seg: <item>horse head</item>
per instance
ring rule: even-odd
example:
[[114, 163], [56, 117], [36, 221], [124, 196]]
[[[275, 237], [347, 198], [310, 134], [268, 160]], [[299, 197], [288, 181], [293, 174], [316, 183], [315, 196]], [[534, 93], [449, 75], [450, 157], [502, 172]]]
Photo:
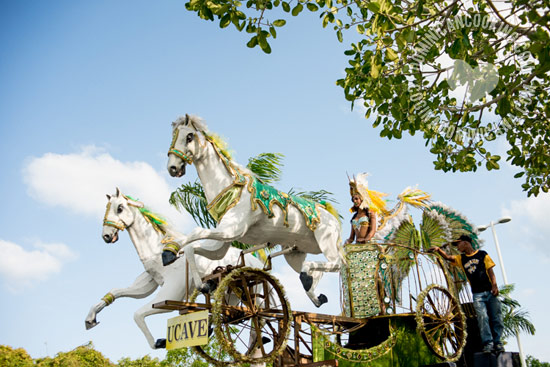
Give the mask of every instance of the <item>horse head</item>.
[[199, 118], [193, 116], [185, 115], [185, 117], [181, 117], [172, 123], [173, 131], [173, 136], [171, 145], [168, 152], [168, 161], [167, 168], [171, 177], [182, 177], [185, 173], [185, 168], [186, 164], [192, 164], [194, 160], [200, 158], [200, 133], [205, 131], [206, 127]]
[[143, 204], [123, 195], [117, 187], [115, 195], [106, 195], [108, 200], [105, 214], [103, 222], [103, 226], [102, 237], [106, 243], [115, 243], [118, 239], [118, 233], [120, 230], [124, 230], [132, 225], [135, 219], [135, 211], [131, 210], [129, 206], [142, 207]]

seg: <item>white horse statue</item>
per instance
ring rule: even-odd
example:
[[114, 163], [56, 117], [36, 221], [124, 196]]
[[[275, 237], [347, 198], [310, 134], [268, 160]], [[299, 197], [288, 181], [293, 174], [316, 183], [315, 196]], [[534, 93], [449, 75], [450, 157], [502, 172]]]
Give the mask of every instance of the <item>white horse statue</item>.
[[[224, 251], [223, 244], [235, 240], [253, 245], [272, 244], [280, 244], [285, 252], [286, 261], [296, 272], [300, 273], [300, 279], [307, 294], [313, 303], [318, 307], [328, 301], [324, 294], [316, 295], [315, 289], [324, 272], [335, 272], [339, 270], [342, 258], [339, 249], [341, 227], [337, 214], [329, 212], [331, 206], [326, 203], [316, 203], [297, 197], [288, 195], [262, 183], [250, 171], [231, 160], [216, 136], [209, 133], [207, 128], [200, 118], [185, 116], [173, 123], [173, 138], [168, 154], [169, 158], [167, 168], [171, 176], [180, 177], [185, 174], [185, 164], [194, 164], [204, 189], [209, 211], [217, 222], [216, 229], [196, 228], [186, 237], [179, 240], [183, 251], [187, 254], [191, 269], [196, 265], [192, 264], [194, 253]], [[306, 261], [306, 254], [324, 254], [327, 262]], [[168, 264], [175, 259], [174, 254], [167, 251], [163, 253], [163, 263]], [[193, 241], [206, 239], [216, 240], [221, 242], [198, 243]], [[195, 285], [200, 288], [200, 278], [194, 277]]]
[[[108, 203], [104, 219], [102, 236], [105, 242], [114, 244], [118, 239], [118, 231], [127, 229], [130, 237], [144, 266], [145, 270], [129, 287], [112, 289], [100, 302], [91, 307], [84, 324], [88, 330], [97, 325], [96, 316], [101, 310], [121, 297], [144, 298], [150, 295], [160, 286], [160, 290], [153, 299], [135, 312], [134, 319], [146, 338], [151, 348], [156, 349], [165, 347], [165, 339], [159, 339], [155, 340], [145, 322], [145, 317], [171, 311], [151, 308], [153, 304], [167, 300], [181, 301], [187, 298], [194, 290], [192, 283], [187, 282], [186, 263], [191, 255], [185, 254], [172, 264], [164, 267], [160, 259], [164, 244], [165, 233], [176, 237], [179, 233], [174, 230], [163, 220], [146, 209], [142, 203], [121, 194], [117, 187], [115, 196], [107, 195]], [[241, 251], [233, 247], [228, 246], [225, 256], [221, 261], [215, 261], [199, 256], [193, 259], [199, 278], [211, 274], [217, 266], [237, 265]], [[245, 259], [246, 265], [262, 269], [263, 264], [260, 260], [247, 253]], [[225, 244], [207, 244], [213, 246], [225, 247]]]

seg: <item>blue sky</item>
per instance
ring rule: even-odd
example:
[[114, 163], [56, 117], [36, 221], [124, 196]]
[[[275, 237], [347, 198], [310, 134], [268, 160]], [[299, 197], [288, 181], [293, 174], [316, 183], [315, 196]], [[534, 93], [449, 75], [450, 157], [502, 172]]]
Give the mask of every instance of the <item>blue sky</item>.
[[[164, 356], [164, 351], [151, 351], [132, 318], [144, 300], [120, 299], [99, 314], [100, 325], [87, 332], [83, 321], [90, 307], [111, 288], [128, 286], [143, 269], [126, 233], [115, 245], [105, 245], [100, 236], [106, 194], [114, 192], [116, 185], [172, 219], [172, 223], [185, 232], [194, 228], [190, 218], [169, 208], [167, 195], [181, 183], [197, 178], [192, 167], [183, 179], [169, 178], [165, 168], [171, 135], [170, 122], [186, 112], [202, 116], [211, 130], [225, 136], [239, 163], [246, 164], [248, 157], [264, 152], [279, 152], [285, 155], [284, 175], [277, 188], [325, 189], [334, 193], [340, 211], [346, 214], [350, 203], [346, 173], [371, 172], [370, 187], [389, 193], [392, 199], [407, 186], [416, 185], [432, 194], [434, 199], [458, 209], [479, 225], [509, 214], [514, 220], [497, 228], [509, 281], [516, 284], [515, 296], [529, 313], [538, 331], [536, 336], [522, 336], [525, 352], [549, 362], [550, 325], [546, 313], [550, 251], [545, 239], [550, 235], [549, 196], [527, 199], [511, 167], [503, 163], [501, 171], [455, 174], [433, 171], [431, 157], [420, 137], [405, 137], [399, 141], [383, 141], [358, 109], [351, 111], [335, 81], [344, 75], [346, 41], [340, 45], [331, 31], [322, 29], [315, 14], [291, 20], [280, 30], [271, 55], [246, 48], [247, 35], [209, 23], [186, 11], [183, 1], [100, 1], [0, 2], [0, 190], [3, 208], [0, 214], [0, 343], [24, 348], [35, 358], [68, 350], [90, 341], [113, 362], [122, 357]], [[327, 276], [318, 288], [334, 301], [315, 311], [300, 288], [293, 288], [296, 277], [279, 258], [274, 272], [286, 283], [293, 309], [338, 314], [338, 277]], [[167, 315], [155, 317], [151, 323], [156, 338], [164, 333]], [[484, 232], [485, 248], [496, 259], [492, 234]], [[497, 140], [493, 148], [502, 154], [508, 147]], [[514, 340], [509, 341], [508, 350], [518, 350]], [[502, 283], [501, 271], [497, 266], [497, 279]], [[350, 232], [347, 224], [343, 227], [344, 237]]]

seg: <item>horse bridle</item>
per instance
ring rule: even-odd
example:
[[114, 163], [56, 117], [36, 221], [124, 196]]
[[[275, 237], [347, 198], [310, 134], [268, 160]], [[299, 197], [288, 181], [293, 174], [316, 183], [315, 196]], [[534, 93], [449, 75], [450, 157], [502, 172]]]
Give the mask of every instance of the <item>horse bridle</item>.
[[104, 226], [108, 226], [113, 227], [119, 230], [124, 231], [124, 230], [129, 227], [121, 220], [117, 222], [108, 220], [108, 215], [110, 210], [111, 204], [110, 200], [107, 205], [103, 223]]
[[180, 158], [185, 162], [190, 165], [193, 163], [193, 158], [177, 149], [175, 149], [175, 145], [177, 141], [179, 134], [179, 127], [174, 128], [173, 137], [168, 153], [168, 157], [171, 153], [172, 154]]

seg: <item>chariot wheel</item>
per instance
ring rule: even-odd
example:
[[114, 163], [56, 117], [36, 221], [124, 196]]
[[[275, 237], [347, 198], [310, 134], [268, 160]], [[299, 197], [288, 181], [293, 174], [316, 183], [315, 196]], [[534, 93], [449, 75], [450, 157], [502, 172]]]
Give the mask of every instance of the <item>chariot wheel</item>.
[[443, 286], [432, 284], [419, 294], [417, 301], [416, 313], [417, 329], [423, 337], [427, 345], [431, 350], [435, 354], [446, 361], [456, 361], [460, 356], [466, 341], [465, 321], [465, 317], [461, 310], [457, 299]]
[[215, 318], [214, 329], [217, 339], [223, 342], [222, 347], [239, 363], [268, 363], [273, 361], [283, 352], [290, 329], [290, 322], [291, 312], [282, 287], [276, 279], [263, 270], [251, 268], [241, 268], [233, 271], [222, 280], [214, 294], [214, 301], [213, 314]]
[[[213, 327], [212, 322], [212, 313], [210, 313], [209, 320], [209, 343], [206, 345], [192, 346], [193, 350], [207, 362], [212, 365], [220, 367], [222, 366], [233, 365], [235, 361], [228, 353], [228, 352], [219, 347], [223, 344], [218, 339], [216, 335], [211, 333]], [[201, 303], [205, 304], [207, 303], [205, 295], [196, 290], [188, 300], [192, 303]]]

